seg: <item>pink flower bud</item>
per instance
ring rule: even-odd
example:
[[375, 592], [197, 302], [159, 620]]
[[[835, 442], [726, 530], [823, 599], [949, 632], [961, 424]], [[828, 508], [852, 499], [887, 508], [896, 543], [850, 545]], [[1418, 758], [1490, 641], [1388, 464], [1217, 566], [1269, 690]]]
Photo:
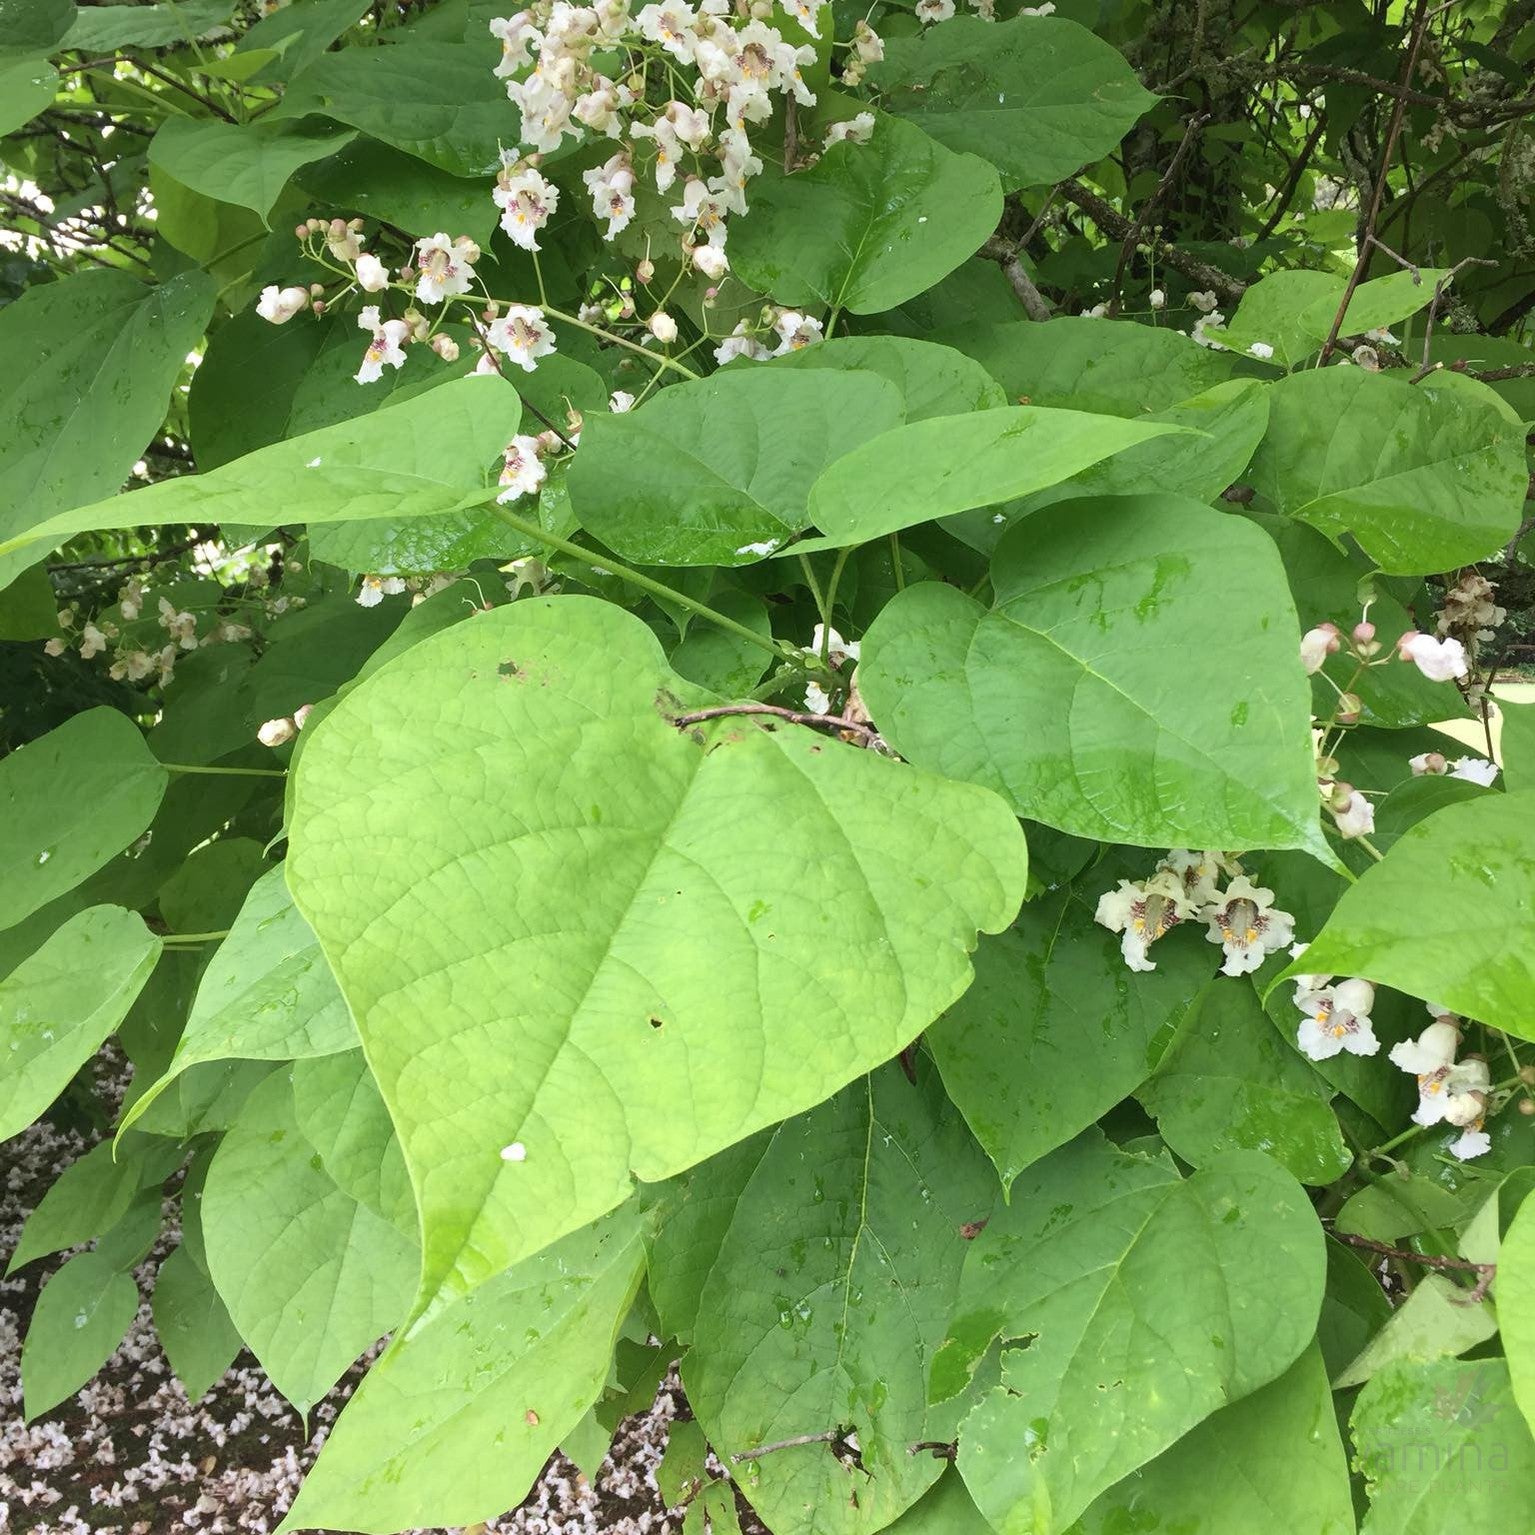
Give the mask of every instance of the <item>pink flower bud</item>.
[[1376, 627], [1368, 621], [1362, 621], [1355, 625], [1352, 632], [1354, 640], [1361, 643], [1367, 643], [1373, 640], [1376, 634]]
[[1328, 655], [1337, 652], [1340, 647], [1340, 632], [1336, 624], [1325, 622], [1307, 631], [1300, 642], [1301, 658], [1307, 674], [1313, 674], [1320, 671]]
[[1363, 709], [1363, 701], [1357, 694], [1345, 693], [1339, 696], [1336, 716], [1338, 723], [1349, 724], [1356, 723]]
[[640, 262], [636, 269], [636, 277], [639, 282], [647, 285], [653, 280], [655, 273], [654, 263], [647, 257]]

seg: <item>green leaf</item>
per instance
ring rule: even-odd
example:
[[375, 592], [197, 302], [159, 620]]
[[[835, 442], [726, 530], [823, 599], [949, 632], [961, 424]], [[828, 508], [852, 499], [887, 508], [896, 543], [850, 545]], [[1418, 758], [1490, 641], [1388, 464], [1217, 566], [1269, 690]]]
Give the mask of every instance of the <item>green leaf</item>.
[[1225, 1151], [1250, 1148], [1268, 1153], [1304, 1184], [1322, 1186], [1344, 1175], [1353, 1161], [1329, 1102], [1333, 1089], [1281, 1036], [1268, 1019], [1251, 985], [1215, 983], [1202, 1009], [1137, 1096], [1156, 1120], [1163, 1139], [1177, 1155], [1196, 1167]]
[[55, 516], [0, 545], [0, 556], [19, 546], [57, 540], [82, 531], [167, 523], [220, 522], [269, 527], [276, 507], [285, 523], [444, 516], [490, 500], [490, 465], [517, 426], [519, 407], [515, 390], [498, 376], [463, 378], [382, 411], [265, 447], [210, 472], [161, 481], [127, 497], [116, 497]]
[[243, 1342], [211, 1280], [184, 1246], [178, 1246], [158, 1267], [152, 1299], [152, 1310], [156, 1331], [166, 1355], [190, 1402], [196, 1403], [233, 1364]]
[[992, 1535], [991, 1528], [977, 1509], [959, 1474], [953, 1468], [946, 1470], [935, 1487], [888, 1529], [890, 1535]]
[[416, 1224], [415, 1205], [401, 1149], [378, 1088], [361, 1050], [355, 1049], [340, 1054], [295, 1061], [291, 1074], [295, 1118], [300, 1130], [314, 1147], [325, 1170], [346, 1193], [414, 1239]]
[[59, 634], [58, 602], [46, 570], [41, 566], [35, 566], [22, 572], [0, 592], [0, 641], [22, 641], [51, 638]]
[[953, 153], [907, 122], [880, 114], [869, 142], [832, 144], [812, 168], [787, 176], [765, 176], [752, 185], [751, 214], [732, 230], [730, 252], [733, 269], [743, 282], [789, 306], [819, 305], [866, 315], [890, 309], [926, 290], [969, 258], [996, 228], [1003, 206], [996, 170], [974, 155]]
[[[669, 663], [680, 677], [728, 697], [743, 697], [760, 682], [770, 659], [762, 648], [708, 622], [700, 621], [690, 624], [687, 633], [669, 656]], [[710, 594], [708, 601], [712, 608], [768, 639], [772, 620], [761, 599], [729, 588]]]
[[1496, 1253], [1498, 1317], [1504, 1335], [1513, 1392], [1527, 1423], [1535, 1423], [1535, 1202], [1527, 1198], [1510, 1224]]
[[52, 103], [60, 86], [60, 77], [44, 54], [16, 54], [0, 49], [0, 135], [8, 134], [29, 122]]
[[306, 128], [289, 125], [242, 124], [171, 116], [160, 128], [147, 149], [150, 159], [188, 188], [220, 201], [252, 209], [265, 221], [293, 173], [308, 163], [325, 158], [344, 148], [356, 136], [352, 132]]
[[996, 1529], [1063, 1531], [1107, 1488], [1162, 1452], [1203, 1419], [1276, 1379], [1300, 1356], [1313, 1337], [1326, 1271], [1321, 1228], [1301, 1187], [1271, 1160], [1256, 1152], [1227, 1153], [1184, 1181], [1169, 1164], [1122, 1153], [1090, 1134], [1034, 1166], [969, 1249], [950, 1335], [934, 1365], [932, 1389], [940, 1397], [959, 1388], [995, 1336], [1003, 1335], [1003, 1385], [986, 1395], [960, 1426], [958, 1464], [974, 1499]]
[[617, 1334], [643, 1272], [643, 1249], [634, 1205], [571, 1234], [552, 1248], [518, 1265], [400, 1339], [372, 1369], [341, 1415], [279, 1533], [324, 1528], [387, 1535], [407, 1527], [469, 1524], [492, 1516], [523, 1499], [555, 1447], [579, 1422], [606, 1382]]
[[841, 336], [785, 354], [767, 364], [773, 371], [801, 369], [876, 372], [899, 388], [904, 402], [904, 418], [907, 423], [995, 408], [1008, 403], [999, 385], [980, 365], [957, 350], [927, 341], [894, 336]]
[[302, 1413], [307, 1413], [362, 1351], [402, 1319], [409, 1304], [416, 1257], [412, 1244], [393, 1226], [346, 1194], [323, 1169], [319, 1155], [295, 1123], [291, 1090], [285, 1072], [267, 1076], [247, 1101], [213, 1157], [200, 1206], [210, 1274], [236, 1327], [277, 1388]]
[[1329, 1377], [1351, 1362], [1392, 1315], [1392, 1307], [1376, 1275], [1363, 1262], [1364, 1254], [1338, 1241], [1327, 1241], [1327, 1287], [1318, 1324], [1318, 1342]]
[[19, 1133], [47, 1108], [120, 1022], [155, 965], [162, 946], [137, 913], [110, 906], [97, 906], [74, 915], [0, 982], [0, 1057], [7, 1067], [0, 1079], [0, 1143]]
[[[116, 490], [164, 419], [169, 395], [190, 351], [200, 340], [213, 306], [215, 283], [202, 273], [188, 273], [152, 288], [125, 274], [101, 269], [33, 287], [0, 312], [0, 354], [31, 359], [28, 367], [11, 369], [0, 383], [0, 557], [15, 547], [18, 537], [68, 509]], [[38, 547], [26, 560], [0, 559], [0, 582], [46, 551]]]
[[884, 91], [886, 108], [914, 121], [949, 148], [978, 154], [998, 166], [1005, 190], [1053, 184], [1108, 154], [1158, 98], [1145, 90], [1119, 50], [1072, 20], [1021, 16], [999, 23], [961, 15], [916, 36], [893, 36], [886, 39], [884, 61], [871, 70], [871, 82]]
[[1336, 541], [1351, 533], [1378, 567], [1391, 574], [1417, 574], [1455, 569], [1501, 550], [1519, 526], [1528, 479], [1522, 437], [1497, 407], [1462, 389], [1439, 388], [1430, 380], [1416, 386], [1352, 366], [1302, 371], [1270, 386], [1270, 427], [1253, 463], [1252, 482], [1277, 510], [1312, 525]]
[[160, 915], [173, 932], [198, 932], [221, 931], [232, 926], [249, 891], [260, 876], [270, 869], [262, 843], [253, 838], [227, 835], [196, 848], [160, 888], [158, 902]]
[[[991, 570], [997, 604], [990, 610], [952, 588], [929, 583], [909, 588], [887, 605], [863, 641], [859, 686], [879, 729], [901, 754], [921, 766], [999, 789], [1020, 814], [1079, 836], [1152, 847], [1301, 848], [1328, 856], [1318, 827], [1307, 686], [1297, 659], [1295, 614], [1274, 547], [1257, 528], [1182, 498], [1147, 496], [1061, 502], [1021, 521], [1000, 543]], [[1213, 645], [1208, 628], [1210, 592], [1221, 592], [1222, 640]]]
[[[1067, 889], [1026, 904], [1013, 928], [979, 944], [974, 985], [923, 1035], [943, 1075], [946, 1090], [995, 1165], [1005, 1192], [1028, 1166], [1084, 1130], [1144, 1082], [1170, 1043], [1179, 1020], [1198, 1004], [1214, 968], [1211, 948], [1190, 934], [1171, 935], [1156, 946], [1156, 972], [1132, 976], [1125, 966], [1115, 937], [1093, 921], [1095, 891], [1115, 886], [1108, 872], [1095, 872], [1091, 886], [1080, 891]], [[1091, 1068], [1084, 1070], [1084, 1020], [1092, 1020]], [[1019, 1063], [999, 1071], [999, 1060]]]
[[368, 0], [296, 0], [292, 4], [266, 14], [242, 34], [235, 46], [236, 56], [248, 51], [275, 52], [279, 58], [266, 67], [262, 78], [288, 80], [319, 58], [369, 10]]
[[1175, 1527], [1179, 1535], [1229, 1535], [1266, 1530], [1304, 1531], [1306, 1535], [1354, 1535], [1355, 1525], [1347, 1464], [1321, 1355], [1313, 1346], [1279, 1379], [1206, 1419], [1163, 1454], [1099, 1497], [1072, 1529], [1072, 1535], [1126, 1535], [1133, 1531]]
[[967, 1246], [963, 1232], [988, 1217], [997, 1191], [982, 1155], [950, 1113], [935, 1071], [920, 1068], [916, 1085], [892, 1064], [776, 1132], [742, 1193], [703, 1288], [696, 1332], [682, 1369], [689, 1400], [721, 1458], [783, 1439], [833, 1429], [856, 1433], [862, 1470], [839, 1458], [828, 1444], [814, 1444], [765, 1456], [740, 1473], [743, 1491], [769, 1527], [781, 1535], [879, 1530], [939, 1479], [943, 1462], [909, 1454], [911, 1443], [952, 1437], [960, 1404], [929, 1410], [926, 1397], [927, 1366], [945, 1331]]
[[[904, 1046], [968, 985], [974, 933], [1006, 925], [1022, 897], [1026, 858], [1017, 824], [997, 799], [804, 731], [730, 719], [683, 734], [668, 715], [712, 700], [671, 673], [643, 622], [595, 599], [523, 599], [422, 640], [357, 687], [317, 726], [298, 762], [287, 876], [341, 983], [402, 1142], [421, 1204], [426, 1247], [422, 1299], [477, 1284], [628, 1197], [630, 1169], [650, 1182], [672, 1175], [759, 1127], [808, 1108]], [[679, 1102], [674, 1083], [709, 1060], [709, 1095]], [[850, 948], [865, 956], [854, 972], [844, 962]]]
[[1388, 1365], [1401, 1360], [1420, 1362], [1463, 1354], [1498, 1333], [1501, 1307], [1498, 1316], [1484, 1299], [1467, 1305], [1468, 1290], [1442, 1274], [1430, 1272], [1420, 1278], [1409, 1295], [1362, 1352], [1340, 1372], [1333, 1383], [1338, 1390], [1361, 1385]]
[[406, 42], [323, 53], [291, 80], [282, 105], [270, 116], [291, 118], [318, 111], [458, 177], [493, 176], [500, 167], [500, 142], [512, 140], [515, 121], [508, 108], [503, 84], [492, 72], [493, 55], [483, 42], [445, 43], [412, 39]]
[[[1526, 1038], [1535, 1038], [1529, 998], [1535, 993], [1535, 792], [1488, 794], [1442, 809], [1405, 831], [1386, 857], [1345, 890], [1323, 930], [1305, 953], [1305, 971], [1365, 977]], [[1433, 890], [1433, 923], [1402, 922], [1400, 913], [1417, 911], [1425, 891]], [[1300, 970], [1298, 961], [1276, 978], [1276, 985]]]
[[669, 565], [737, 565], [758, 560], [767, 552], [761, 545], [781, 543], [808, 524], [807, 501], [813, 481], [826, 465], [901, 422], [901, 396], [895, 385], [874, 373], [732, 369], [707, 379], [668, 388], [636, 411], [588, 416], [567, 481], [573, 510], [583, 527], [624, 558]]
[[1501, 718], [1499, 748], [1504, 770], [1504, 779], [1507, 789], [1522, 791], [1535, 789], [1535, 702], [1516, 703], [1495, 694], [1497, 706]]
[[1044, 323], [1020, 321], [944, 331], [936, 337], [980, 362], [997, 379], [1012, 402], [1134, 417], [1165, 410], [1232, 378], [1232, 360], [1169, 329], [1156, 329], [1136, 322], [1064, 316]]
[[9, 1263], [7, 1274], [36, 1259], [94, 1239], [110, 1231], [124, 1215], [141, 1189], [161, 1183], [180, 1162], [180, 1150], [136, 1135], [118, 1152], [111, 1141], [103, 1141], [66, 1167], [28, 1217]]
[[138, 1292], [133, 1279], [98, 1254], [89, 1252], [74, 1255], [45, 1283], [38, 1297], [21, 1353], [21, 1372], [24, 1396], [24, 1417], [30, 1421], [58, 1405], [90, 1380], [113, 1353], [131, 1325], [138, 1308]]
[[76, 9], [71, 0], [0, 0], [0, 49], [45, 53], [50, 52], [60, 43], [75, 19]]
[[[1247, 288], [1227, 328], [1209, 330], [1208, 336], [1235, 351], [1250, 352], [1255, 342], [1272, 347], [1274, 364], [1290, 369], [1318, 351], [1329, 335], [1347, 284], [1343, 277], [1315, 271], [1291, 270], [1273, 272]], [[1449, 274], [1446, 269], [1425, 268], [1418, 272], [1401, 271], [1360, 285], [1354, 292], [1346, 315], [1345, 333], [1351, 334], [1384, 328], [1419, 311], [1432, 301], [1437, 283]]]
[[[464, 179], [372, 139], [360, 139], [322, 162], [300, 170], [295, 182], [321, 205], [348, 210], [392, 224], [414, 238], [427, 237], [439, 231], [468, 235], [483, 247], [489, 245], [497, 222], [496, 208], [480, 182]], [[296, 4], [272, 15], [268, 21], [295, 14], [301, 7]], [[367, 8], [357, 0], [345, 0], [345, 9], [361, 12]], [[541, 374], [552, 359], [545, 359], [538, 370]]]
[[925, 521], [1017, 498], [1055, 484], [1107, 456], [1179, 428], [1080, 412], [1026, 407], [1011, 407], [957, 416], [933, 418], [888, 431], [843, 456], [821, 473], [811, 490], [808, 515], [825, 536], [813, 547], [837, 547], [865, 542]]
[[167, 0], [163, 3], [143, 5], [127, 0], [80, 6], [62, 46], [94, 55], [127, 47], [168, 47], [199, 39], [221, 29], [229, 19], [233, 8], [230, 0]]
[[154, 818], [168, 778], [132, 719], [104, 706], [79, 714], [0, 762], [0, 866], [6, 886], [5, 926], [16, 923], [71, 889], [139, 837]]
[[174, 1056], [166, 1070], [122, 1118], [126, 1130], [182, 1072], [196, 1063], [234, 1059], [286, 1061], [347, 1051], [356, 1046], [356, 1034], [343, 999], [313, 933], [289, 895], [281, 864], [268, 870], [251, 889], [227, 938], [216, 949], [204, 973]]
[[1514, 1535], [1527, 1523], [1524, 1511], [1535, 1503], [1535, 1444], [1512, 1399], [1507, 1363], [1498, 1358], [1472, 1362], [1442, 1361], [1426, 1364], [1396, 1363], [1374, 1377], [1359, 1394], [1351, 1417], [1351, 1431], [1371, 1501], [1360, 1535], [1452, 1535], [1472, 1528], [1493, 1535]]

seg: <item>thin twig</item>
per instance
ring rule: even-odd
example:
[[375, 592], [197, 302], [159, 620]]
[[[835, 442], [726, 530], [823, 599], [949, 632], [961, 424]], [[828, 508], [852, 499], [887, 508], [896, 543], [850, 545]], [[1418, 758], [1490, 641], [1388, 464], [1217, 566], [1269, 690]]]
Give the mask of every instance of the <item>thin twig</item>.
[[1290, 169], [1284, 184], [1278, 192], [1276, 206], [1257, 236], [1257, 241], [1261, 242], [1271, 236], [1282, 220], [1303, 174], [1326, 127], [1326, 115], [1318, 112], [1312, 129]]
[[670, 722], [680, 728], [710, 720], [742, 715], [771, 717], [789, 723], [836, 732], [850, 731], [865, 737], [866, 744], [876, 738], [878, 734], [870, 725], [843, 717], [790, 710], [782, 707], [758, 702], [744, 702], [717, 706], [673, 717]]
[[1436, 365], [1430, 359], [1431, 342], [1439, 305], [1445, 290], [1464, 267], [1470, 265], [1496, 266], [1497, 262], [1483, 258], [1467, 257], [1462, 259], [1436, 283], [1433, 297], [1426, 311], [1425, 330], [1421, 363], [1409, 382], [1416, 383], [1436, 370]]
[[984, 244], [978, 253], [982, 258], [997, 261], [1001, 267], [1005, 277], [1031, 319], [1041, 323], [1053, 318], [1053, 309], [1022, 265], [1020, 247], [1012, 247], [994, 237]]
[[925, 1451], [931, 1453], [936, 1459], [953, 1461], [957, 1455], [957, 1443], [950, 1441], [919, 1441], [908, 1447], [908, 1455], [915, 1455]]
[[1435, 1254], [1425, 1254], [1379, 1242], [1368, 1238], [1334, 1230], [1331, 1234], [1341, 1242], [1391, 1258], [1416, 1264], [1440, 1271], [1475, 1273], [1478, 1277], [1475, 1287], [1458, 1298], [1458, 1303], [1469, 1306], [1481, 1301], [1487, 1293], [1496, 1273], [1497, 1265]]
[[200, 537], [187, 540], [160, 550], [136, 556], [100, 557], [71, 562], [52, 564], [48, 566], [49, 573], [61, 573], [78, 570], [141, 564], [152, 566], [191, 550], [207, 539]]
[[1171, 189], [1183, 163], [1202, 129], [1210, 120], [1209, 114], [1197, 113], [1189, 119], [1181, 140], [1173, 156], [1150, 196], [1142, 205], [1130, 227], [1123, 236], [1110, 291], [1110, 314], [1117, 314], [1122, 281], [1137, 244], [1150, 216]]
[[[1369, 208], [1362, 229], [1357, 258], [1328, 335], [1319, 355], [1317, 366], [1324, 366], [1331, 356], [1342, 328], [1348, 307], [1372, 256], [1374, 235], [1407, 104], [1406, 99], [1398, 95], [1391, 115], [1379, 173], [1375, 179]], [[1427, 0], [1418, 0], [1409, 46], [1402, 67], [1400, 84], [1405, 89], [1413, 77], [1430, 15]]]
[[[502, 366], [501, 359], [491, 344], [478, 316], [470, 313], [470, 322], [484, 349], [484, 355], [489, 357], [497, 373], [516, 389], [515, 382], [510, 379]], [[576, 446], [555, 423], [551, 420], [518, 389], [517, 392], [522, 405], [527, 410], [560, 440], [567, 450], [574, 452]]]
[[819, 1433], [795, 1436], [732, 1454], [729, 1459], [736, 1464], [754, 1460], [785, 1449], [820, 1443], [832, 1443], [838, 1439], [841, 1431], [834, 1429]]

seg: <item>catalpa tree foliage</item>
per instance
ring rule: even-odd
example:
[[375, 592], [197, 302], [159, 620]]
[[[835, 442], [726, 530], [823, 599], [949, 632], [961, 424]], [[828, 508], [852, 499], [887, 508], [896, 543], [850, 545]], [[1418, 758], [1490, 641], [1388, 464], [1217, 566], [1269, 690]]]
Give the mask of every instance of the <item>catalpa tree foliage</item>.
[[[1530, 597], [1528, 424], [1535, 415], [1535, 12], [1527, 0], [1209, 2], [541, 0], [510, 16], [482, 0], [160, 0], [148, 5], [2, 0], [0, 344], [0, 1137], [60, 1115], [100, 1131], [31, 1216], [10, 1265], [50, 1264], [21, 1357], [28, 1415], [48, 1414], [93, 1376], [131, 1321], [167, 1193], [179, 1198], [179, 1239], [153, 1275], [153, 1315], [171, 1365], [194, 1399], [247, 1347], [301, 1414], [384, 1336], [282, 1528], [378, 1532], [479, 1522], [519, 1502], [558, 1446], [589, 1468], [675, 1360], [696, 1421], [677, 1425], [662, 1478], [691, 1535], [736, 1530], [746, 1504], [774, 1535], [1117, 1535], [1130, 1530], [1525, 1534], [1535, 1493], [1535, 708], [1489, 698]], [[101, 1049], [132, 1067], [122, 1105], [93, 1097]]]

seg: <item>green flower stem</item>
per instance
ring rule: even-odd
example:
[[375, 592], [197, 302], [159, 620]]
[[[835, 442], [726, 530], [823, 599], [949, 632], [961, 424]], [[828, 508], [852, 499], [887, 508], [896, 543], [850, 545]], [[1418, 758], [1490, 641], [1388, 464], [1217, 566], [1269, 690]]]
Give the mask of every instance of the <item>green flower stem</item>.
[[261, 769], [241, 767], [226, 767], [193, 765], [167, 762], [160, 765], [167, 771], [177, 773], [215, 775], [228, 775], [282, 778], [286, 776], [286, 770], [279, 768]]
[[680, 591], [646, 575], [546, 531], [537, 524], [519, 516], [498, 503], [490, 503], [488, 510], [515, 531], [590, 566], [597, 566], [652, 596], [677, 604], [731, 634], [769, 652], [779, 661], [806, 671], [820, 670], [804, 666], [803, 653], [783, 643], [764, 636]]
[[202, 943], [221, 940], [229, 935], [230, 929], [197, 933], [178, 933], [161, 935], [163, 943], [167, 945]]

